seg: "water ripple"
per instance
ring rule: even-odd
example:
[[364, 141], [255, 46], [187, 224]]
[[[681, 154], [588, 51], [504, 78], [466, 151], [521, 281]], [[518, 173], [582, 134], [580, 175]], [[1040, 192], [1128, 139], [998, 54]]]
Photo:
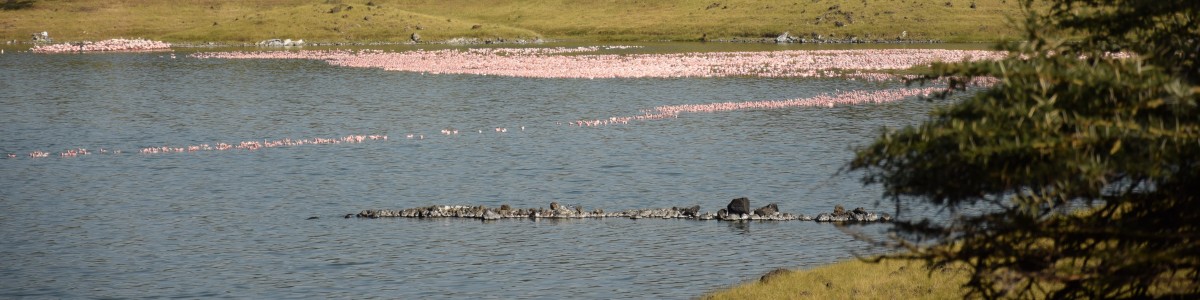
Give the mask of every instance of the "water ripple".
[[[58, 159], [0, 159], [0, 261], [0, 298], [492, 298], [685, 298], [756, 277], [776, 267], [809, 267], [844, 259], [865, 247], [829, 225], [804, 222], [732, 223], [645, 219], [551, 220], [359, 220], [340, 217], [362, 209], [399, 208], [438, 204], [544, 207], [551, 201], [607, 209], [700, 205], [713, 212], [735, 197], [748, 196], [757, 206], [776, 201], [784, 211], [812, 214], [830, 210], [834, 204], [871, 207], [881, 193], [848, 175], [829, 177], [851, 156], [847, 149], [873, 136], [879, 126], [900, 126], [921, 119], [932, 104], [920, 101], [828, 108], [805, 107], [684, 115], [676, 119], [605, 128], [574, 128], [564, 123], [598, 116], [633, 115], [655, 106], [804, 98], [839, 90], [892, 88], [883, 84], [822, 79], [707, 78], [578, 80], [504, 78], [458, 75], [436, 76], [330, 66], [318, 61], [203, 60], [143, 53], [78, 55], [6, 54], [0, 57], [0, 78], [6, 78], [0, 105], [0, 153], [26, 153], [34, 149], [61, 150], [82, 147], [121, 149], [234, 141], [386, 134], [389, 141], [327, 147], [291, 147], [262, 151], [92, 155]], [[427, 135], [425, 140], [395, 139], [411, 133]], [[507, 134], [477, 132], [498, 127], [509, 128]], [[460, 130], [458, 136], [436, 134], [447, 127]]]

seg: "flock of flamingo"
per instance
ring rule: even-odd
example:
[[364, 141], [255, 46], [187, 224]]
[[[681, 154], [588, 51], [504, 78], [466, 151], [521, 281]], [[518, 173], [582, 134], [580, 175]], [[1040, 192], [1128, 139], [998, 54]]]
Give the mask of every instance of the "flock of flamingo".
[[132, 52], [155, 51], [170, 51], [171, 43], [141, 39], [110, 39], [94, 42], [64, 43], [34, 46], [30, 50], [35, 53], [66, 53], [89, 52]]
[[976, 50], [915, 49], [825, 50], [799, 50], [759, 52], [710, 52], [655, 54], [578, 54], [605, 48], [580, 48], [495, 48], [460, 50], [455, 49], [390, 52], [379, 50], [316, 50], [294, 51], [213, 52], [191, 54], [196, 58], [247, 59], [298, 59], [321, 60], [336, 66], [369, 68], [430, 74], [454, 74], [502, 76], [532, 78], [565, 78], [588, 79], [619, 78], [735, 77], [839, 77], [884, 80], [896, 78], [880, 71], [903, 69], [939, 61], [992, 60], [1004, 57], [1005, 52]]
[[[630, 48], [623, 46], [552, 48], [490, 48], [482, 49], [387, 52], [377, 50], [281, 51], [195, 53], [191, 57], [205, 59], [299, 59], [323, 60], [334, 66], [370, 68], [431, 74], [459, 74], [504, 76], [534, 78], [649, 78], [746, 76], [751, 77], [836, 77], [881, 81], [899, 79], [893, 75], [877, 72], [892, 69], [904, 69], [937, 61], [996, 59], [1005, 56], [1002, 52], [986, 51], [924, 49], [836, 50], [651, 54], [580, 54], [602, 50]], [[684, 113], [714, 113], [741, 110], [759, 110], [883, 103], [935, 92], [940, 88], [929, 87], [864, 91], [846, 91], [799, 99], [674, 105], [667, 105], [645, 110], [640, 115], [568, 122], [571, 126], [590, 127], [675, 118]], [[142, 148], [136, 152], [143, 155], [208, 151], [254, 150], [309, 145], [357, 144], [372, 141], [388, 141], [388, 135], [350, 135], [338, 138], [287, 139], [174, 146], [158, 146]], [[74, 157], [96, 153], [82, 147], [59, 152], [58, 157]], [[38, 150], [28, 153], [29, 158], [49, 158], [52, 153]], [[405, 134], [407, 140], [424, 140], [425, 134]], [[459, 129], [442, 129], [441, 135], [459, 135]], [[98, 154], [121, 154], [121, 150], [99, 149]], [[497, 127], [487, 130], [507, 134], [508, 128]], [[984, 86], [995, 83], [984, 79], [974, 84]], [[34, 52], [58, 52], [47, 46]], [[127, 41], [125, 45], [155, 45]], [[17, 154], [9, 153], [7, 158], [18, 158]]]

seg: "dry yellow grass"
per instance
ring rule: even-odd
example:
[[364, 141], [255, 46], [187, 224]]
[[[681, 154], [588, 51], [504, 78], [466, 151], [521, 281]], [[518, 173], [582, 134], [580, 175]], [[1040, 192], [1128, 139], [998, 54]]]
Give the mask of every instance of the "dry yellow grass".
[[34, 0], [29, 8], [0, 10], [0, 38], [7, 40], [27, 40], [33, 32], [49, 31], [58, 41], [93, 40], [120, 37], [140, 37], [176, 42], [253, 42], [270, 38], [289, 38], [323, 42], [402, 42], [416, 31], [426, 40], [444, 40], [457, 37], [524, 39], [539, 37], [555, 39], [595, 40], [696, 40], [703, 36], [713, 39], [772, 37], [786, 31], [806, 37], [813, 33], [838, 38], [856, 36], [862, 39], [894, 39], [907, 30], [908, 39], [934, 39], [952, 42], [975, 41], [995, 41], [1016, 36], [1007, 19], [1020, 14], [1016, 1], [1000, 0], [949, 0], [943, 1], [887, 0], [803, 0], [781, 1], [719, 0], [612, 0], [590, 1], [573, 0], [489, 1], [446, 0], [256, 0], [252, 1], [82, 0]]
[[791, 271], [773, 278], [764, 283], [757, 280], [705, 295], [702, 299], [902, 299], [962, 299], [966, 292], [961, 286], [965, 283], [969, 274], [966, 269], [953, 267], [929, 271], [922, 262], [887, 260], [877, 263], [869, 263], [857, 260], [850, 260], [809, 270]]
[[238, 2], [214, 1], [172, 1], [156, 0], [134, 1], [130, 0], [108, 1], [83, 0], [79, 1], [38, 1], [32, 8], [10, 11], [0, 11], [0, 34], [6, 40], [26, 40], [33, 32], [48, 31], [59, 41], [84, 40], [96, 40], [118, 37], [140, 37], [177, 42], [254, 42], [271, 38], [287, 38], [326, 42], [406, 42], [414, 31], [420, 33], [423, 40], [441, 40], [457, 37], [473, 37], [536, 38], [538, 33], [498, 24], [483, 24], [470, 20], [455, 20], [401, 9], [399, 5], [374, 4], [366, 6], [365, 1], [262, 0]]
[[957, 42], [970, 41], [995, 41], [1006, 38], [1015, 38], [1016, 31], [1007, 21], [1021, 13], [1017, 1], [997, 0], [959, 0], [937, 1], [891, 0], [802, 0], [780, 1], [720, 0], [676, 0], [672, 1], [624, 0], [583, 1], [577, 0], [497, 1], [485, 6], [471, 4], [479, 1], [461, 0], [416, 0], [406, 2], [411, 9], [437, 15], [454, 15], [529, 29], [554, 37], [572, 36], [611, 40], [652, 38], [672, 40], [694, 40], [706, 35], [710, 39], [727, 39], [737, 37], [773, 37], [785, 31], [804, 36], [816, 33], [827, 37], [831, 35], [842, 37], [853, 35], [864, 39], [895, 38], [906, 30], [908, 39], [934, 39]]

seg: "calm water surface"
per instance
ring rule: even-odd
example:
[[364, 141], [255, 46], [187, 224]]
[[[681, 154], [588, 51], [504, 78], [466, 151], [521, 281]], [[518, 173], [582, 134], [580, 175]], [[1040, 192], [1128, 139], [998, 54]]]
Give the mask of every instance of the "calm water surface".
[[[675, 119], [596, 128], [566, 126], [567, 121], [635, 115], [659, 105], [801, 98], [841, 90], [900, 87], [875, 83], [829, 79], [761, 79], [751, 78], [566, 80], [418, 74], [331, 67], [320, 61], [202, 60], [160, 53], [136, 54], [38, 55], [9, 51], [0, 58], [0, 152], [19, 156], [0, 161], [0, 297], [54, 298], [228, 297], [236, 298], [685, 298], [754, 278], [776, 267], [811, 267], [873, 251], [830, 225], [809, 222], [727, 223], [712, 221], [600, 219], [588, 220], [359, 220], [340, 217], [363, 209], [402, 208], [439, 204], [544, 207], [551, 201], [607, 210], [698, 205], [713, 212], [735, 197], [749, 197], [755, 207], [776, 201], [784, 211], [813, 215], [838, 205], [874, 207], [881, 189], [860, 186], [854, 174], [835, 175], [851, 156], [850, 147], [866, 143], [881, 126], [900, 126], [921, 120], [932, 105], [916, 99], [889, 104], [681, 115]], [[387, 134], [390, 140], [355, 144], [301, 146], [250, 151], [216, 151], [154, 155], [136, 154], [138, 148], [293, 138], [333, 138], [352, 134]], [[125, 153], [59, 158], [57, 152], [78, 147], [120, 149]], [[49, 158], [31, 159], [26, 154], [36, 150], [52, 152]], [[440, 135], [442, 129], [460, 129], [460, 135]], [[410, 133], [425, 139], [404, 139]]]

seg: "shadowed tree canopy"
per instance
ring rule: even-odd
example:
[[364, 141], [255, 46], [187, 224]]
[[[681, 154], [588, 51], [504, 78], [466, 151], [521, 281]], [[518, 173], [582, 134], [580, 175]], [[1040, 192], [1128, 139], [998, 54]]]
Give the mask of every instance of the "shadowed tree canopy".
[[1117, 0], [1052, 0], [1045, 6], [1022, 0], [1029, 16], [1024, 20], [1025, 41], [1000, 46], [1013, 54], [1006, 59], [988, 62], [937, 64], [921, 81], [946, 78], [951, 84], [944, 96], [967, 90], [964, 82], [975, 77], [997, 77], [999, 83], [934, 111], [922, 125], [885, 131], [872, 144], [858, 149], [848, 169], [862, 171], [865, 184], [881, 184], [899, 212], [908, 207], [930, 204], [956, 212], [946, 219], [899, 218], [890, 244], [911, 250], [895, 257], [923, 259], [935, 265], [964, 264], [973, 272], [967, 287], [978, 297], [1121, 298], [1200, 297], [1200, 106], [1200, 64], [1200, 0], [1121, 1]]

